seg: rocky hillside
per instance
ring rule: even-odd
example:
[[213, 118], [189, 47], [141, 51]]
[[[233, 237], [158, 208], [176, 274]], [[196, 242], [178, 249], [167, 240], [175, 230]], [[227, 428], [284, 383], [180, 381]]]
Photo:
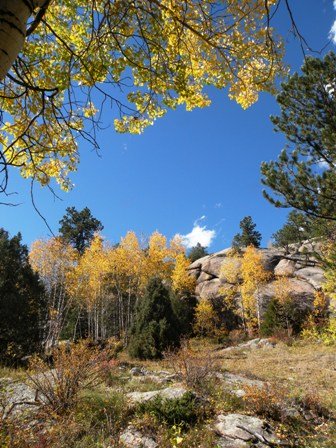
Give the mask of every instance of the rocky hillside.
[[[276, 248], [263, 249], [259, 249], [263, 259], [265, 269], [269, 270], [273, 274], [270, 281], [260, 289], [259, 295], [265, 304], [275, 295], [275, 281], [279, 276], [283, 276], [287, 277], [292, 293], [293, 298], [300, 302], [308, 305], [313, 301], [315, 292], [321, 288], [324, 280], [323, 270], [319, 266], [318, 260], [312, 254], [318, 252], [320, 248], [318, 243], [307, 242], [300, 246], [292, 246], [288, 254], [284, 251]], [[196, 292], [197, 296], [204, 298], [210, 298], [222, 295], [220, 291], [231, 286], [221, 274], [221, 266], [232, 252], [230, 248], [225, 250], [209, 255], [198, 260], [191, 264], [189, 269], [191, 273], [197, 280]], [[236, 262], [239, 267], [240, 261], [237, 256]]]

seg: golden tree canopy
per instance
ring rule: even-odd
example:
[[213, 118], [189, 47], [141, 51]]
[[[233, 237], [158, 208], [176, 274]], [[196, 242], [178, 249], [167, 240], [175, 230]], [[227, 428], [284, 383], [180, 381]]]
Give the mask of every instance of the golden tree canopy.
[[[245, 109], [257, 100], [259, 92], [272, 90], [275, 76], [282, 70], [281, 60], [282, 52], [281, 44], [268, 23], [278, 0], [239, 0], [216, 2], [212, 0], [90, 0], [30, 1], [36, 11], [29, 17], [26, 0], [15, 0], [17, 21], [26, 37], [22, 51], [14, 38], [3, 43], [12, 55], [13, 62], [6, 76], [0, 75], [0, 108], [3, 112], [0, 135], [1, 161], [6, 174], [8, 166], [17, 166], [24, 177], [36, 179], [44, 186], [54, 177], [64, 190], [72, 187], [67, 174], [76, 169], [78, 162], [77, 139], [81, 136], [96, 144], [95, 134], [105, 105], [115, 107], [114, 126], [118, 132], [140, 133], [168, 110], [183, 104], [187, 110], [210, 105], [210, 100], [204, 88], [211, 86], [221, 89], [228, 87], [228, 95]], [[4, 64], [1, 51], [0, 66]], [[4, 2], [0, 0], [0, 13]], [[6, 187], [6, 175], [2, 187]]]

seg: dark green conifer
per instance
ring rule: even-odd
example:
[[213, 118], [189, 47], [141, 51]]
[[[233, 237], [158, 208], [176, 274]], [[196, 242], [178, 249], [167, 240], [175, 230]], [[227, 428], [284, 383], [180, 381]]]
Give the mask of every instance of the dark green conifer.
[[253, 221], [251, 216], [246, 216], [241, 220], [239, 225], [242, 233], [237, 234], [233, 239], [232, 243], [232, 247], [236, 249], [240, 249], [251, 245], [255, 247], [260, 247], [262, 237], [260, 232], [255, 229], [256, 225]]
[[180, 331], [177, 318], [173, 310], [170, 292], [168, 288], [157, 278], [153, 278], [149, 283], [144, 297], [139, 301], [136, 312], [135, 321], [132, 328], [129, 345], [129, 352], [131, 356], [143, 359], [153, 359], [162, 357], [163, 352], [169, 347], [175, 347], [179, 345]]
[[38, 275], [34, 273], [29, 263], [27, 247], [21, 243], [21, 235], [19, 234], [11, 238], [8, 233], [4, 229], [0, 229], [0, 258], [1, 262], [0, 267], [0, 362], [4, 364], [19, 364], [22, 358], [39, 350], [41, 342], [43, 327], [45, 322], [46, 312], [43, 287], [39, 282]]
[[280, 115], [271, 117], [276, 131], [283, 133], [289, 143], [281, 153], [277, 160], [262, 164], [261, 171], [263, 176], [262, 183], [270, 189], [264, 192], [265, 197], [273, 204], [278, 207], [291, 207], [304, 212], [311, 216], [336, 221], [336, 80], [336, 54], [331, 52], [322, 59], [310, 57], [306, 58], [302, 70], [302, 74], [295, 73], [287, 82], [282, 84], [282, 90], [277, 99], [281, 109]]

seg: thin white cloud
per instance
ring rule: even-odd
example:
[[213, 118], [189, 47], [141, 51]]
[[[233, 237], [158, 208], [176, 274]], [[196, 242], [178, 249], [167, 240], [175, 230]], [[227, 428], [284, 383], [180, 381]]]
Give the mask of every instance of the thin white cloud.
[[201, 244], [202, 246], [207, 247], [211, 246], [213, 241], [216, 236], [216, 230], [207, 229], [206, 226], [201, 226], [195, 222], [193, 228], [189, 234], [183, 235], [177, 234], [181, 238], [183, 243], [188, 249], [193, 247], [197, 245], [197, 243]]
[[[336, 46], [336, 20], [335, 20], [331, 28], [329, 33], [329, 37]], [[336, 11], [336, 0], [333, 0], [333, 6]]]
[[329, 33], [329, 37], [336, 46], [336, 20], [335, 20], [331, 28]]
[[220, 202], [216, 203], [215, 202], [214, 208], [217, 208], [218, 209], [223, 207], [222, 203]]
[[202, 215], [201, 217], [195, 220], [193, 225], [196, 226], [202, 221], [206, 219], [206, 215]]

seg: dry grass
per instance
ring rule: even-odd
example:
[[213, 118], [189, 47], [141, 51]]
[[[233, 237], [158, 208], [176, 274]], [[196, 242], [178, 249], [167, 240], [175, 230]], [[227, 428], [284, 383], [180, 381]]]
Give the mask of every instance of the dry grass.
[[222, 360], [222, 367], [233, 373], [239, 373], [251, 377], [257, 377], [262, 380], [278, 384], [291, 391], [291, 394], [299, 396], [311, 394], [319, 396], [324, 405], [336, 409], [336, 352], [335, 347], [328, 347], [321, 344], [315, 344], [304, 342], [298, 342], [290, 347], [282, 343], [278, 343], [275, 348], [257, 349], [256, 350], [236, 352], [235, 357], [228, 353], [227, 358]]

